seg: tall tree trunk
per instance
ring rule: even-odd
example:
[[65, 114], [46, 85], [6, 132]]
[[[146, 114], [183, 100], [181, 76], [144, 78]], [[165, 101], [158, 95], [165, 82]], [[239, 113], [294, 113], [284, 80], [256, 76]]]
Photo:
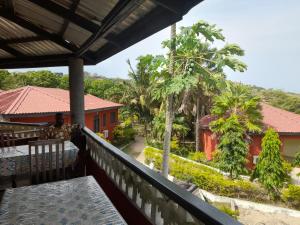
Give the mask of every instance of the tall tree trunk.
[[200, 137], [201, 132], [200, 129], [200, 121], [201, 119], [204, 115], [204, 105], [201, 106], [201, 101], [202, 93], [200, 90], [197, 92], [196, 107], [196, 113], [195, 130], [195, 135], [196, 151], [200, 151], [202, 148], [203, 147], [202, 144]]
[[200, 97], [200, 93], [198, 91], [197, 95], [196, 104], [196, 113], [195, 130], [195, 135], [196, 151], [199, 151], [200, 149], [200, 128], [199, 130], [200, 126], [201, 112], [200, 113], [201, 109], [201, 105], [200, 101], [201, 101]]
[[[175, 95], [171, 94], [167, 97], [166, 111], [165, 130], [164, 136], [163, 151], [164, 149], [163, 155], [162, 170], [162, 174], [164, 177], [168, 177], [169, 167], [169, 157], [170, 147], [172, 132], [172, 128], [174, 117], [174, 96]], [[171, 43], [170, 59], [169, 66], [169, 72], [171, 76], [174, 76], [174, 66], [175, 62], [174, 59], [176, 48], [176, 46], [175, 41]], [[176, 36], [176, 24], [171, 25], [171, 40], [174, 40]]]

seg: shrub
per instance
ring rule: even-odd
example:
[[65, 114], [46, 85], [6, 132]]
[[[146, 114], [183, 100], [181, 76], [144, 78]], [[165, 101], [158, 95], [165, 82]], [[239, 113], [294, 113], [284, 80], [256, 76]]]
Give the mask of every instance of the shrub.
[[273, 129], [269, 128], [266, 132], [262, 140], [262, 150], [259, 156], [257, 165], [253, 174], [253, 178], [257, 177], [259, 181], [267, 190], [270, 196], [274, 198], [279, 196], [279, 190], [283, 185], [283, 183], [286, 179], [287, 175], [285, 170], [283, 166], [283, 161], [281, 157], [280, 151], [281, 143], [278, 133]]
[[[234, 197], [248, 199], [253, 199], [259, 201], [263, 201], [267, 200], [265, 191], [257, 185], [245, 180], [231, 180], [214, 170], [205, 166], [186, 160], [180, 157], [170, 153], [170, 159], [169, 163], [170, 169], [170, 174], [178, 179], [194, 183], [196, 185], [200, 188], [216, 194], [230, 197]], [[145, 163], [150, 165], [150, 162], [153, 162], [155, 168], [159, 170], [161, 169], [162, 157], [162, 151], [151, 147], [147, 147], [144, 149], [145, 159]]]
[[288, 204], [299, 209], [300, 209], [300, 186], [294, 185], [289, 185], [287, 189], [286, 187], [282, 192], [282, 199], [288, 203], [286, 204]]
[[[180, 145], [178, 138], [174, 137], [173, 137], [171, 141], [170, 152], [177, 155], [185, 157], [190, 153], [190, 149], [188, 147]], [[146, 144], [155, 148], [161, 149], [163, 148], [163, 144], [162, 142], [155, 139], [150, 139], [149, 137], [146, 141]]]
[[220, 169], [226, 172], [229, 172], [231, 178], [238, 178], [240, 174], [242, 174], [246, 172], [245, 164], [247, 163], [248, 144], [245, 140], [245, 130], [241, 123], [240, 123], [238, 115], [234, 114], [224, 120], [222, 119], [215, 121], [211, 122], [211, 127], [214, 132], [219, 133], [220, 129], [221, 131], [218, 143], [218, 148], [221, 152], [218, 164], [219, 164]]
[[194, 152], [190, 153], [189, 154], [187, 158], [197, 162], [205, 163], [207, 161], [206, 156], [204, 152], [196, 151], [198, 152]]
[[300, 167], [300, 152], [298, 152], [295, 156], [295, 158], [293, 162], [293, 166], [298, 167]]
[[136, 134], [136, 133], [132, 126], [131, 120], [127, 120], [114, 128], [113, 135], [114, 137], [112, 143], [117, 146], [120, 146], [128, 143], [133, 140]]
[[106, 139], [104, 136], [104, 134], [99, 132], [100, 133], [96, 133], [98, 136], [107, 142], [111, 143], [110, 142], [110, 140]]
[[292, 164], [285, 160], [282, 161], [283, 168], [285, 172], [285, 177], [284, 181], [288, 183], [292, 182], [291, 181], [291, 178], [290, 173], [291, 173], [293, 168]]
[[285, 160], [282, 161], [282, 162], [284, 170], [285, 170], [287, 174], [291, 173], [291, 172], [293, 168], [292, 164]]
[[227, 214], [235, 219], [237, 219], [237, 218], [239, 215], [239, 211], [237, 210], [232, 210], [230, 207], [222, 205], [220, 206], [216, 206], [219, 210]]
[[177, 137], [173, 137], [171, 141], [170, 152], [177, 155], [181, 156], [185, 156], [184, 157], [188, 155], [189, 154], [189, 150], [185, 147], [181, 146], [179, 141]]

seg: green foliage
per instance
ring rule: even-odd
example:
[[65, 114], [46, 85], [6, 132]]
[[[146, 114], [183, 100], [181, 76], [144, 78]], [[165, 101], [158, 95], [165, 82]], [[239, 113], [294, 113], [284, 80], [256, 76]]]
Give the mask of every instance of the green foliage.
[[278, 133], [276, 133], [274, 129], [270, 128], [266, 131], [262, 141], [262, 150], [259, 156], [257, 165], [253, 174], [253, 178], [258, 178], [259, 182], [266, 188], [271, 197], [277, 197], [279, 194], [279, 188], [281, 188], [286, 177], [286, 172], [284, 168], [283, 163], [280, 152], [281, 142]]
[[[194, 183], [200, 188], [216, 194], [225, 196], [232, 197], [255, 200], [256, 201], [266, 201], [266, 194], [263, 189], [256, 185], [248, 181], [242, 180], [232, 180], [225, 177], [216, 171], [197, 163], [194, 163], [172, 154], [170, 154], [170, 174], [178, 179]], [[156, 169], [161, 170], [162, 155], [162, 151], [151, 147], [147, 147], [144, 149], [145, 159], [145, 163], [148, 164], [153, 163]]]
[[65, 75], [61, 77], [60, 81], [59, 88], [67, 90], [69, 89], [69, 76], [67, 75]]
[[239, 215], [239, 211], [237, 210], [233, 210], [229, 207], [224, 205], [219, 205], [221, 206], [216, 205], [217, 208], [221, 211], [227, 214], [235, 219], [237, 219]]
[[188, 157], [187, 158], [194, 161], [202, 163], [206, 163], [207, 159], [206, 160], [206, 156], [204, 152], [197, 151], [195, 152], [189, 153]]
[[292, 164], [285, 160], [282, 160], [282, 164], [284, 169], [286, 172], [286, 174], [291, 173], [291, 172], [293, 168]]
[[117, 126], [115, 128], [113, 132], [113, 138], [114, 136], [112, 143], [113, 144], [117, 146], [125, 145], [131, 141], [133, 141], [136, 134], [135, 130], [133, 129], [132, 122], [130, 118], [124, 121], [124, 122]]
[[129, 74], [130, 80], [124, 83], [123, 96], [120, 101], [128, 106], [128, 111], [135, 115], [137, 115], [140, 123], [144, 125], [144, 132], [147, 137], [148, 133], [148, 127], [153, 119], [155, 112], [160, 107], [160, 103], [153, 99], [152, 92], [152, 81], [159, 71], [160, 66], [162, 61], [160, 56], [145, 55], [138, 57], [137, 61], [136, 69], [133, 69], [129, 60], [128, 59], [128, 64], [130, 68]]
[[30, 85], [34, 86], [47, 87], [59, 87], [60, 83], [61, 76], [57, 74], [44, 70], [40, 70], [42, 71], [34, 71], [26, 72], [23, 74], [17, 76], [20, 76], [19, 79], [20, 81], [22, 77], [26, 79], [23, 79], [23, 86]]
[[[170, 152], [176, 155], [184, 157], [187, 157], [190, 152], [190, 149], [186, 146], [182, 145], [177, 137], [174, 136], [171, 141], [170, 146]], [[147, 145], [151, 146], [152, 147], [160, 149], [164, 147], [163, 146], [162, 141], [159, 141], [155, 139], [149, 138], [147, 140]]]
[[218, 149], [222, 152], [221, 153], [218, 164], [220, 169], [230, 173], [230, 177], [234, 178], [238, 178], [240, 174], [243, 174], [247, 172], [245, 165], [247, 161], [246, 157], [248, 153], [248, 144], [245, 142], [244, 137], [243, 127], [241, 125], [238, 120], [238, 116], [234, 114], [227, 118], [223, 127], [223, 133], [220, 137], [218, 145]]
[[[207, 91], [217, 86], [219, 81], [224, 79], [224, 68], [228, 67], [233, 70], [243, 72], [248, 67], [235, 57], [240, 56], [244, 56], [244, 51], [236, 44], [227, 44], [222, 48], [218, 48], [213, 45], [214, 42], [218, 40], [224, 42], [225, 38], [222, 33], [222, 30], [217, 28], [215, 24], [210, 24], [204, 21], [198, 21], [198, 22], [189, 27], [182, 27], [179, 34], [177, 34], [175, 39], [168, 40], [163, 42], [163, 46], [171, 50], [172, 45], [176, 45], [175, 70], [176, 76], [171, 77], [164, 73], [161, 73], [156, 93], [157, 93], [156, 99], [160, 96], [166, 96], [170, 94], [174, 94], [178, 95], [184, 91], [194, 91], [200, 88]], [[169, 64], [168, 60], [164, 60], [164, 63]]]
[[0, 89], [8, 89], [10, 88], [8, 82], [10, 75], [10, 73], [6, 70], [0, 70]]
[[295, 156], [295, 158], [292, 165], [296, 167], [300, 167], [300, 152], [298, 152]]
[[[152, 138], [162, 142], [164, 134], [165, 130], [165, 113], [163, 112], [158, 112], [160, 113], [156, 114], [152, 121], [151, 126], [152, 126], [151, 133]], [[186, 136], [190, 130], [190, 128], [189, 128], [185, 118], [181, 116], [175, 116], [174, 120], [173, 121], [172, 130], [174, 138], [182, 138]]]
[[300, 114], [300, 95], [295, 93], [291, 93], [282, 91], [283, 90], [270, 89], [266, 89], [254, 86], [250, 86], [251, 89], [254, 94], [260, 96], [263, 101], [268, 103], [269, 104], [279, 108], [299, 114]]
[[214, 99], [213, 106], [211, 111], [213, 115], [217, 117], [218, 119], [210, 124], [215, 133], [221, 134], [224, 133], [223, 129], [226, 129], [226, 118], [230, 117], [233, 113], [236, 115], [238, 120], [245, 132], [261, 132], [261, 122], [262, 118], [260, 104], [260, 98], [252, 94], [249, 89], [242, 85], [232, 83], [228, 83], [227, 89], [219, 96], [216, 96]]
[[228, 83], [227, 90], [220, 95], [214, 98], [213, 106], [211, 112], [217, 118], [210, 123], [211, 130], [219, 136], [218, 146], [217, 146], [221, 153], [218, 162], [218, 167], [223, 170], [230, 173], [231, 178], [236, 178], [241, 174], [247, 173], [245, 165], [247, 161], [248, 149], [248, 132], [261, 132], [261, 120], [262, 118], [259, 105], [260, 99], [252, 95], [246, 87], [240, 85]]
[[109, 79], [102, 79], [104, 78], [97, 79], [94, 77], [89, 77], [85, 79], [85, 92], [95, 96], [113, 101], [119, 102], [122, 97], [123, 97], [124, 85], [123, 83], [117, 80]]
[[30, 86], [51, 87], [60, 87], [61, 79], [64, 77], [60, 75], [49, 71], [44, 70], [36, 71], [30, 71], [22, 73], [9, 73], [8, 71], [2, 70], [0, 72], [0, 89], [4, 89], [4, 90], [21, 87], [30, 85]]
[[[56, 88], [69, 89], [69, 78], [67, 75], [63, 75], [44, 70], [36, 71], [30, 71], [22, 73], [16, 73], [18, 72], [10, 73], [5, 70], [0, 70], [0, 88], [5, 90], [15, 88], [26, 86], [34, 86]], [[85, 92], [96, 96], [102, 98], [110, 100], [117, 102], [123, 97], [124, 91], [124, 84], [122, 80], [114, 79], [109, 79], [92, 76], [86, 76], [85, 81]]]
[[287, 202], [287, 204], [294, 207], [298, 209], [300, 209], [300, 186], [290, 184], [289, 186], [282, 191], [282, 199]]
[[105, 138], [103, 133], [96, 133], [98, 136], [107, 142], [110, 143], [110, 140], [109, 140]]
[[221, 160], [221, 151], [219, 149], [215, 149], [217, 150], [213, 151], [212, 156], [212, 160], [213, 158], [212, 162], [216, 165], [218, 165]]

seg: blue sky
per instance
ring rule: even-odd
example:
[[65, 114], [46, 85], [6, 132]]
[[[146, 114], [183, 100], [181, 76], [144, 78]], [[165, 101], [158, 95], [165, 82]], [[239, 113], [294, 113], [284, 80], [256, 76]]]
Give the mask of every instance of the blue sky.
[[[300, 73], [298, 67], [300, 63], [300, 0], [210, 0], [206, 0], [192, 9], [177, 26], [187, 26], [192, 24], [201, 19], [215, 24], [222, 29], [228, 43], [238, 43], [245, 51], [246, 55], [242, 59], [248, 66], [248, 70], [244, 73], [237, 73], [228, 71], [227, 75], [229, 79], [245, 83], [252, 84], [264, 87], [282, 89], [286, 91], [300, 92]], [[161, 47], [161, 41], [169, 38], [169, 27], [159, 32], [116, 55], [95, 66], [86, 66], [85, 71], [109, 77], [116, 77], [127, 78], [128, 67], [125, 60], [130, 59], [133, 64], [135, 60], [139, 55], [150, 54], [161, 54], [165, 52]], [[67, 73], [67, 67], [58, 67], [54, 68], [45, 68], [57, 72]]]

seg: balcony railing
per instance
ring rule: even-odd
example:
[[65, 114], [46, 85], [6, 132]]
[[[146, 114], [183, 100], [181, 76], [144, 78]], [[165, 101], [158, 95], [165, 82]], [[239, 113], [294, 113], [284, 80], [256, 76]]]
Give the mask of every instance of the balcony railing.
[[[145, 225], [156, 224], [163, 224], [167, 225], [172, 224], [184, 225], [205, 224], [228, 224], [232, 225], [240, 223], [192, 194], [166, 179], [159, 174], [129, 156], [114, 146], [102, 139], [93, 132], [87, 128], [83, 128], [82, 131], [73, 136], [72, 141], [81, 149], [79, 156], [81, 160], [81, 164], [85, 170], [87, 175], [93, 175], [107, 195], [127, 222], [129, 224], [141, 224]], [[26, 132], [47, 130], [47, 123], [37, 124], [0, 122], [0, 130], [13, 130], [17, 133], [26, 131]]]
[[[138, 162], [120, 150], [99, 137], [88, 128], [84, 128], [83, 133], [86, 138], [87, 151], [90, 159], [86, 164], [87, 173], [95, 176], [100, 185], [103, 185], [107, 192], [112, 192], [113, 188], [117, 189], [126, 197], [124, 199], [130, 202], [139, 213], [146, 218], [147, 222], [144, 221], [143, 224], [176, 224], [180, 225], [187, 224], [191, 225], [196, 224], [228, 224], [232, 225], [240, 223], [222, 212], [166, 179], [156, 172]], [[116, 198], [116, 193], [112, 193], [110, 197], [115, 198], [113, 202], [124, 217], [128, 220], [130, 212], [130, 208], [124, 209], [125, 204], [118, 206], [121, 199]], [[135, 224], [140, 224], [136, 221], [131, 221]], [[113, 184], [108, 186], [104, 182]], [[139, 216], [135, 213], [136, 218]], [[123, 196], [117, 195], [121, 198]]]
[[0, 129], [3, 130], [14, 130], [15, 132], [15, 133], [19, 131], [38, 130], [39, 130], [44, 127], [48, 125], [48, 123], [31, 123], [13, 122], [0, 122]]

